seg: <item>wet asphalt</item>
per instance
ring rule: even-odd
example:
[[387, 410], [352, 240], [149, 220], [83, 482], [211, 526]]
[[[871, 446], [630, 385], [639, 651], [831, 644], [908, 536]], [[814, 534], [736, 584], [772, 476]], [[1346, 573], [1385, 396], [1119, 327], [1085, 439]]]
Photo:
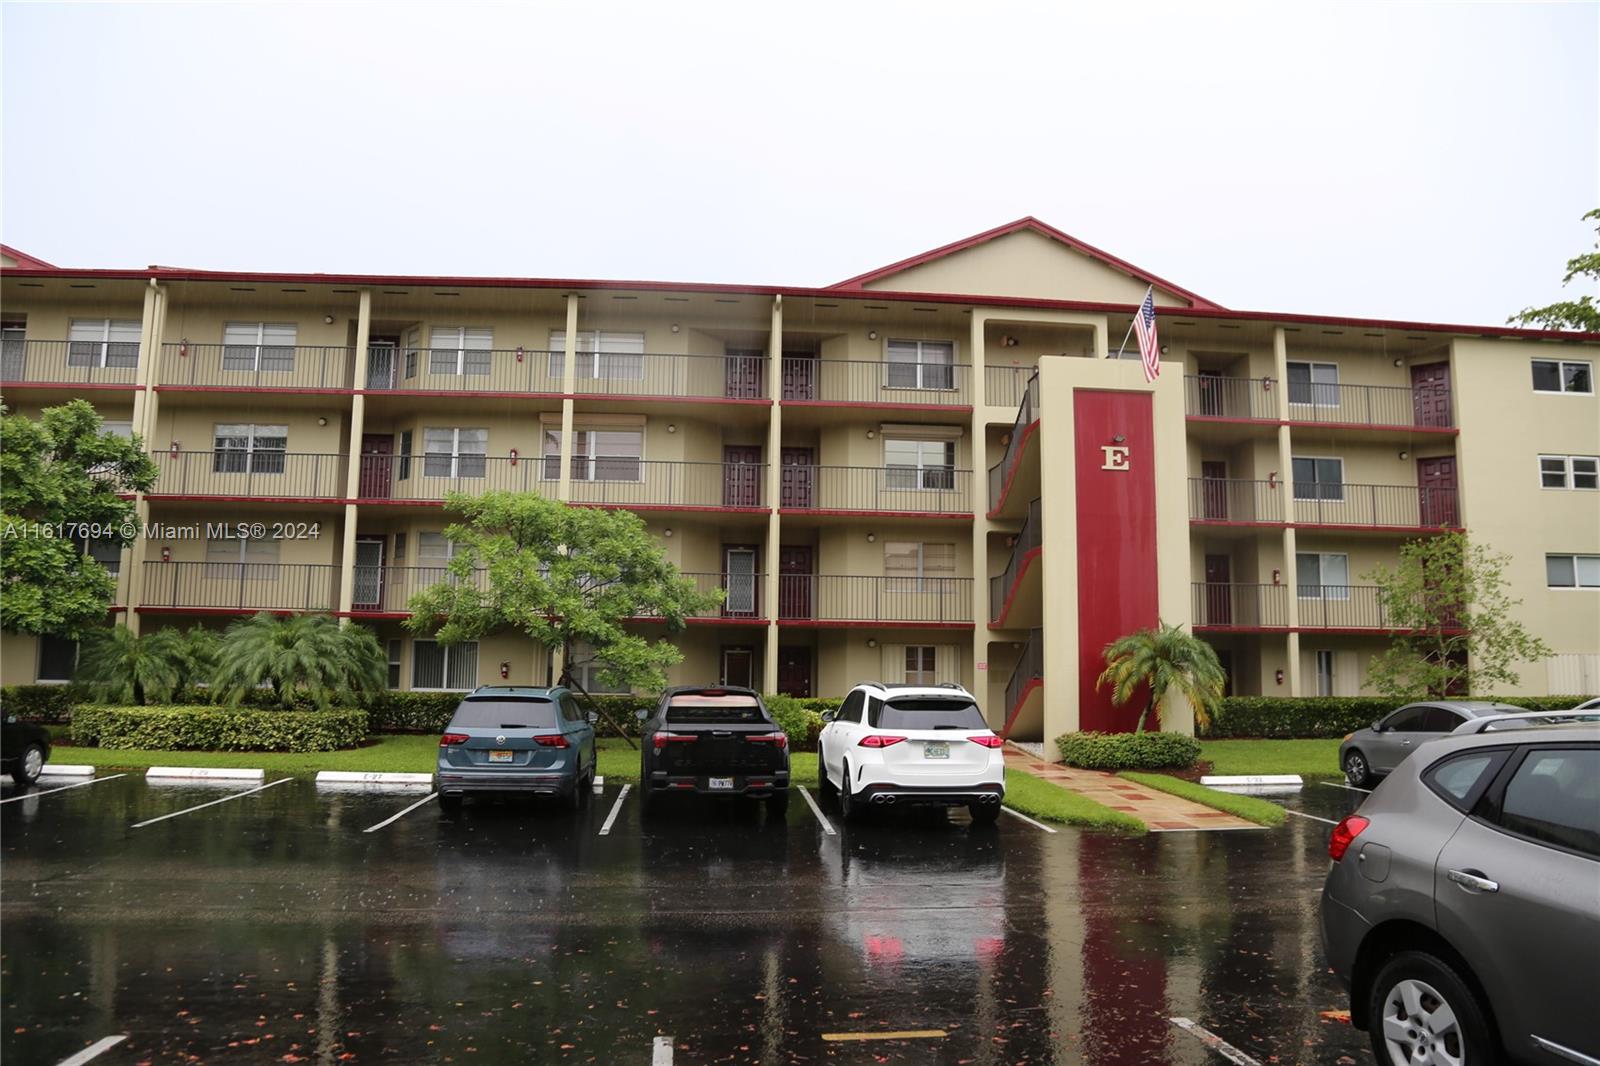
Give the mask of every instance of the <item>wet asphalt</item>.
[[[888, 812], [850, 827], [825, 803], [831, 836], [799, 796], [777, 823], [754, 804], [686, 800], [643, 823], [631, 791], [602, 836], [620, 790], [609, 786], [575, 815], [540, 802], [471, 803], [453, 820], [429, 802], [375, 832], [370, 828], [429, 794], [424, 791], [326, 790], [306, 778], [135, 829], [133, 824], [244, 791], [250, 785], [150, 785], [138, 774], [0, 805], [0, 1058], [9, 1066], [55, 1063], [108, 1035], [128, 1036], [93, 1062], [467, 1062], [652, 1064], [657, 1036], [672, 1036], [672, 1063], [1215, 1064], [1225, 1060], [1170, 1020], [1186, 1016], [1261, 1063], [1372, 1063], [1364, 1036], [1322, 1013], [1347, 1006], [1319, 953], [1317, 911], [1329, 824], [1299, 816], [1277, 830], [1115, 836], [1064, 829], [1051, 835], [1008, 815], [990, 829], [941, 812]], [[1315, 783], [1278, 802], [1330, 822], [1358, 806], [1362, 794]], [[863, 1040], [837, 1038], [910, 1031], [944, 1035]]]

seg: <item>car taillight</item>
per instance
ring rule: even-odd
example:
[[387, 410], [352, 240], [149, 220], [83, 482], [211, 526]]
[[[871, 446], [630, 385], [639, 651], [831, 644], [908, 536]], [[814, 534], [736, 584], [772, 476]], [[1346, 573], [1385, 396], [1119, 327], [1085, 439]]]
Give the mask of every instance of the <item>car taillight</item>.
[[455, 733], [444, 733], [441, 737], [439, 744], [440, 747], [451, 746], [455, 746], [463, 744], [469, 739], [468, 735]]
[[756, 734], [748, 735], [744, 738], [750, 742], [773, 744], [779, 748], [786, 748], [788, 739], [785, 733], [780, 732], [765, 734]]
[[653, 735], [653, 746], [657, 751], [661, 750], [671, 743], [693, 742], [698, 740], [698, 736], [693, 734], [680, 734], [668, 732], [658, 732]]
[[985, 734], [987, 735], [971, 736], [966, 739], [972, 742], [991, 749], [997, 749], [1002, 747], [1004, 743], [1002, 738], [993, 734]]
[[859, 742], [859, 746], [869, 748], [885, 748], [906, 740], [904, 736], [871, 734], [865, 737]]
[[1328, 845], [1328, 855], [1335, 861], [1340, 861], [1352, 843], [1370, 824], [1370, 820], [1358, 814], [1350, 814], [1340, 821], [1333, 830]]
[[557, 748], [567, 748], [569, 745], [566, 736], [562, 734], [556, 734], [552, 735], [538, 735], [533, 738], [537, 745], [542, 747]]

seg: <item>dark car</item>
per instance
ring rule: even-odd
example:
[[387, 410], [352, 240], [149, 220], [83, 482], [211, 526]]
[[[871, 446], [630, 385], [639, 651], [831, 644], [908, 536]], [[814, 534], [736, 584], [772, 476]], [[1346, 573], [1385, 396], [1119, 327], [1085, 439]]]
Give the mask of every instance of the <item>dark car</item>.
[[435, 782], [443, 808], [458, 807], [467, 794], [518, 792], [560, 796], [573, 808], [580, 807], [589, 793], [596, 773], [595, 729], [568, 689], [515, 686], [481, 686], [462, 700], [440, 739]]
[[787, 736], [771, 716], [758, 694], [750, 688], [722, 687], [677, 687], [666, 690], [654, 712], [639, 712], [643, 721], [641, 748], [641, 803], [647, 811], [664, 793], [684, 793], [748, 796], [765, 799], [770, 813], [780, 815], [788, 808], [790, 772]]
[[0, 734], [0, 772], [9, 773], [18, 785], [30, 786], [38, 779], [51, 750], [49, 733], [41, 726], [19, 721], [15, 715], [8, 715], [4, 719]]
[[1368, 727], [1347, 735], [1339, 748], [1340, 766], [1350, 784], [1359, 788], [1369, 788], [1378, 779], [1390, 773], [1419, 745], [1449, 733], [1470, 720], [1486, 716], [1518, 713], [1522, 708], [1486, 701], [1439, 700], [1406, 704]]

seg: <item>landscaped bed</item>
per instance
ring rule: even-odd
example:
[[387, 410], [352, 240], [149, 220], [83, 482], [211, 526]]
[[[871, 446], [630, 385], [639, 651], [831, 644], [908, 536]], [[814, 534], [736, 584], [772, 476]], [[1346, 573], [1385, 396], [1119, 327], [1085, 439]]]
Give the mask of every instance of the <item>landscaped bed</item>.
[[1314, 739], [1204, 740], [1202, 744], [1200, 760], [1211, 763], [1209, 773], [1220, 775], [1298, 774], [1304, 777], [1340, 777], [1338, 753], [1341, 738]]
[[1210, 788], [1166, 774], [1125, 771], [1120, 776], [1136, 783], [1266, 826], [1280, 826], [1286, 819], [1283, 807], [1269, 801]]
[[1112, 830], [1133, 833], [1145, 833], [1147, 828], [1143, 822], [1129, 814], [1114, 810], [1091, 799], [1019, 770], [1007, 770], [1005, 805], [1039, 820], [1091, 829]]

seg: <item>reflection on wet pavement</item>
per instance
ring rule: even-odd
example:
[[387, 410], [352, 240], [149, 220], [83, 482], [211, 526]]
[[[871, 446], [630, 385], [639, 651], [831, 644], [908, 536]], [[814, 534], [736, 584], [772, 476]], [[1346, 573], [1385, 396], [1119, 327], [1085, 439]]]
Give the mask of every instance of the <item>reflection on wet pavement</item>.
[[[319, 791], [303, 780], [134, 830], [132, 824], [220, 797], [227, 788], [148, 784], [133, 776], [0, 807], [2, 1056], [7, 1063], [52, 1063], [108, 1034], [130, 1034], [96, 1063], [161, 1061], [650, 1063], [653, 1037], [671, 1033], [680, 1063], [1203, 1063], [1221, 1060], [1169, 1020], [1185, 1015], [1263, 1062], [1372, 1062], [1362, 1036], [1318, 1013], [1346, 1005], [1321, 961], [1316, 918], [1328, 825], [1301, 818], [1274, 832], [1118, 836], [1039, 831], [1015, 819], [987, 828], [941, 813], [896, 812], [876, 820], [826, 836], [801, 802], [774, 824], [760, 806], [689, 798], [645, 824], [631, 796], [608, 837], [597, 832], [617, 793], [611, 788], [575, 816], [536, 802], [470, 804], [454, 819], [428, 803], [373, 834], [361, 832], [417, 801], [417, 792]], [[1336, 821], [1363, 797], [1312, 784], [1284, 805]], [[824, 1035], [936, 1030], [942, 1038], [824, 1041]]]

